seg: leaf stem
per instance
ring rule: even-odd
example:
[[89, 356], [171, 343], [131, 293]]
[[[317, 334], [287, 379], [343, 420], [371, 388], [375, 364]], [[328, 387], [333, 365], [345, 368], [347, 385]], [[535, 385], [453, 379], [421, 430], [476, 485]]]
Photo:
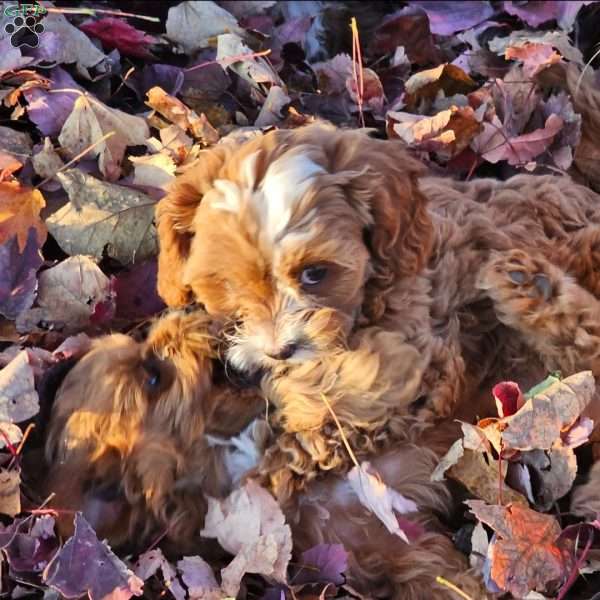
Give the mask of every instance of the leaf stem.
[[356, 467], [360, 468], [359, 464], [355, 455], [344, 432], [340, 422], [338, 418], [326, 397], [325, 394], [321, 393], [321, 397], [333, 418], [340, 433], [343, 442], [346, 448], [351, 459]]

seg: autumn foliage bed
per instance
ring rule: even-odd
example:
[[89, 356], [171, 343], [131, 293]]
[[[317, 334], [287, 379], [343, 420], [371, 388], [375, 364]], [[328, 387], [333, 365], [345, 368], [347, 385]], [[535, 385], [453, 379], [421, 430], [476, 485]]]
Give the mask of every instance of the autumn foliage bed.
[[[378, 135], [401, 138], [433, 171], [464, 179], [487, 175], [502, 179], [518, 172], [567, 174], [599, 190], [600, 141], [598, 135], [600, 84], [600, 6], [593, 2], [206, 2], [131, 2], [41, 3], [43, 9], [29, 9], [43, 29], [29, 46], [4, 28], [16, 18], [12, 2], [3, 2], [0, 32], [0, 453], [0, 547], [3, 552], [2, 593], [15, 598], [31, 594], [125, 598], [138, 594], [196, 598], [223, 598], [220, 577], [199, 557], [184, 557], [172, 564], [154, 547], [140, 557], [116, 557], [79, 515], [74, 537], [67, 541], [54, 537], [54, 515], [35, 493], [36, 470], [21, 469], [42, 442], [31, 427], [40, 409], [37, 387], [45, 371], [59, 360], [83, 352], [91, 337], [106, 331], [132, 331], [165, 308], [155, 291], [157, 247], [153, 208], [175, 176], [191, 165], [201, 150], [228, 135], [260, 133], [274, 127], [294, 128], [320, 117], [346, 127], [373, 127]], [[464, 439], [457, 442], [433, 476], [456, 479], [471, 493], [457, 541], [484, 574], [489, 590], [522, 598], [596, 598], [592, 573], [598, 566], [598, 522], [565, 513], [565, 500], [593, 452], [592, 422], [579, 416], [593, 396], [594, 380], [588, 372], [563, 381], [553, 376], [528, 395], [510, 383], [495, 387], [499, 418], [463, 426]], [[313, 578], [298, 574], [285, 560], [276, 571], [249, 564], [246, 570], [256, 574], [240, 589], [247, 595], [318, 597], [352, 594], [343, 586], [346, 557], [343, 547], [331, 546], [313, 549], [302, 559], [312, 566]], [[291, 544], [275, 503], [248, 488], [257, 535], [282, 549]], [[211, 533], [235, 554], [250, 553], [258, 539], [228, 537], [216, 522]], [[235, 519], [238, 507], [233, 499], [229, 509]], [[268, 513], [272, 530], [262, 526]]]

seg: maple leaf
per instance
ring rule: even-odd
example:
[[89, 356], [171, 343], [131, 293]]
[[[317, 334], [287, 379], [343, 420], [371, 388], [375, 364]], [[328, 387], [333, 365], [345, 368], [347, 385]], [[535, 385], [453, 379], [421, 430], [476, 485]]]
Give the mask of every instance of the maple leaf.
[[[72, 112], [63, 125], [58, 140], [65, 151], [72, 157], [78, 155], [94, 144], [96, 144], [88, 155], [99, 157], [99, 169], [110, 180], [117, 180], [121, 173], [120, 165], [127, 146], [143, 145], [149, 136], [149, 129], [144, 119], [123, 112], [117, 109], [110, 108], [91, 96], [83, 93], [75, 101]], [[112, 136], [99, 143], [99, 139], [110, 132], [115, 132]]]
[[43, 575], [44, 582], [67, 598], [76, 598], [87, 594], [91, 600], [126, 600], [132, 596], [142, 596], [143, 581], [128, 569], [124, 563], [114, 554], [106, 543], [98, 540], [93, 529], [80, 513], [75, 513], [75, 533], [59, 551], [45, 569]]
[[89, 21], [79, 25], [79, 29], [90, 35], [99, 39], [105, 47], [111, 50], [117, 48], [122, 55], [148, 59], [153, 57], [152, 53], [148, 50], [148, 46], [158, 43], [157, 39], [137, 29], [122, 19], [111, 17], [106, 17], [93, 21]]
[[223, 592], [231, 596], [236, 596], [244, 573], [258, 573], [284, 583], [292, 547], [291, 532], [279, 507], [273, 497], [256, 483], [250, 480], [240, 489], [235, 491], [225, 500], [210, 498], [202, 536], [217, 539], [223, 548], [235, 556], [231, 563], [221, 571]]
[[485, 1], [464, 0], [459, 3], [452, 1], [428, 0], [424, 1], [411, 1], [411, 5], [420, 6], [427, 14], [432, 33], [440, 35], [450, 35], [458, 31], [462, 31], [470, 28], [488, 19], [494, 15], [495, 11], [492, 7], [489, 2]]
[[554, 516], [541, 514], [523, 506], [516, 505], [502, 506], [491, 506], [480, 500], [470, 500], [465, 502], [478, 519], [491, 527], [497, 533], [497, 538], [490, 543], [488, 549], [488, 557], [491, 562], [491, 579], [503, 590], [511, 593], [517, 597], [522, 597], [532, 590], [543, 592], [558, 585], [568, 576], [572, 562], [571, 554], [563, 545], [559, 546], [555, 543], [562, 532]]
[[181, 574], [181, 577], [187, 588], [189, 600], [199, 599], [204, 600], [221, 600], [224, 596], [216, 580], [210, 565], [199, 556], [188, 556], [177, 562], [177, 568]]
[[300, 561], [301, 565], [300, 570], [293, 579], [294, 584], [313, 583], [330, 583], [336, 585], [342, 585], [345, 580], [344, 574], [348, 568], [348, 555], [342, 544], [320, 544], [302, 553]]
[[123, 265], [156, 255], [156, 231], [153, 221], [156, 202], [143, 193], [133, 189], [101, 181], [77, 169], [71, 169], [58, 174], [58, 178], [69, 196], [70, 202], [50, 216], [45, 222], [58, 243], [65, 252], [72, 255], [80, 253], [94, 256], [100, 260], [105, 253], [120, 261]]
[[11, 237], [16, 236], [20, 253], [24, 252], [27, 244], [30, 228], [34, 228], [37, 235], [37, 240], [40, 245], [44, 243], [47, 233], [46, 227], [40, 218], [40, 212], [45, 205], [45, 201], [42, 195], [38, 190], [23, 186], [17, 182], [6, 182], [0, 182], [0, 245], [6, 243]]

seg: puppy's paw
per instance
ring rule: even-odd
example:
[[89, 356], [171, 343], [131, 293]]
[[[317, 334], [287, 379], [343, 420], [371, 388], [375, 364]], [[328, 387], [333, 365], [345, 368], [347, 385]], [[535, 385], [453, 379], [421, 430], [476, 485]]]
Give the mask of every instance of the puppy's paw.
[[485, 290], [494, 303], [502, 321], [509, 326], [518, 324], [520, 318], [530, 316], [537, 311], [549, 309], [560, 293], [564, 273], [543, 258], [530, 256], [522, 250], [513, 250], [508, 252], [495, 255], [484, 268], [479, 279], [479, 287]]

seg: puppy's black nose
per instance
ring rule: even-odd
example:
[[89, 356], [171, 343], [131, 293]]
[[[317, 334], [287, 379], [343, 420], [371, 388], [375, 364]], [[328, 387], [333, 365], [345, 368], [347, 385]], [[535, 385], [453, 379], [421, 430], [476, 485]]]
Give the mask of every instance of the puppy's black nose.
[[286, 360], [293, 356], [293, 354], [298, 350], [298, 345], [294, 343], [290, 343], [280, 348], [275, 352], [270, 353], [266, 353], [269, 357], [275, 360]]

